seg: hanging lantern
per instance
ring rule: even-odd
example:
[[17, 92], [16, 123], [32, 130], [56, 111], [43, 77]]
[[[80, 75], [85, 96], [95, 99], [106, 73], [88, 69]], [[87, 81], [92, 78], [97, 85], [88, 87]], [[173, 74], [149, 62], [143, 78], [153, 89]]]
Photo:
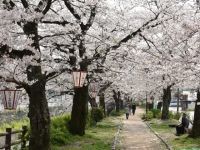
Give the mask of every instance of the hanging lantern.
[[12, 110], [16, 110], [18, 102], [21, 96], [21, 92], [23, 91], [19, 90], [16, 90], [7, 89], [3, 90], [0, 90], [0, 97], [3, 103], [4, 107], [4, 109]]
[[83, 87], [84, 82], [87, 74], [87, 72], [83, 71], [74, 71], [72, 72], [74, 81], [74, 87], [77, 88]]
[[98, 85], [95, 83], [90, 83], [89, 87], [88, 88], [89, 96], [92, 98], [96, 98], [98, 91]]

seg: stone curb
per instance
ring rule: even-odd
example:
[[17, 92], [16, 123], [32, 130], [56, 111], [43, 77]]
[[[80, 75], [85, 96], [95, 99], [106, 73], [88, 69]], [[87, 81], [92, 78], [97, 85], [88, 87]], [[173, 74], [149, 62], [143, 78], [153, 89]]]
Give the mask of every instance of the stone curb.
[[159, 138], [166, 147], [168, 150], [173, 150], [173, 148], [161, 137], [158, 133], [153, 130], [148, 122], [145, 122], [145, 123], [154, 134]]
[[120, 134], [122, 130], [123, 124], [122, 120], [120, 117], [120, 121], [118, 125], [118, 129], [117, 134], [116, 132], [113, 142], [111, 150], [112, 148], [112, 150], [116, 150], [116, 147], [119, 142], [120, 142], [119, 139]]

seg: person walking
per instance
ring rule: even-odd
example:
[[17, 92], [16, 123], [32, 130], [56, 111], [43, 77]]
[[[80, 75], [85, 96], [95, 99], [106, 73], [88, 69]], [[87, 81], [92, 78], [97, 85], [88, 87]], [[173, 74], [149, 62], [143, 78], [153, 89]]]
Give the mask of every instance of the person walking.
[[134, 100], [132, 100], [132, 105], [131, 103], [132, 107], [131, 105], [132, 109], [133, 116], [135, 114], [136, 108], [136, 104]]
[[129, 111], [130, 113], [129, 108], [130, 107], [126, 107], [125, 109], [126, 119], [130, 118], [129, 117]]

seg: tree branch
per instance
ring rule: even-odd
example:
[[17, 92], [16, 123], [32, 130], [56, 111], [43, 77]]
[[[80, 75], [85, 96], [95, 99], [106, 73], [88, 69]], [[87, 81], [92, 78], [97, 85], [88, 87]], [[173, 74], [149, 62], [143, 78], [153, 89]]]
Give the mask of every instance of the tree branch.
[[13, 51], [9, 52], [10, 47], [6, 45], [0, 45], [0, 57], [2, 57], [4, 55], [9, 55], [10, 58], [20, 58], [21, 59], [25, 56], [30, 56], [35, 54], [31, 51], [25, 49], [23, 50], [11, 50]]
[[15, 7], [15, 3], [11, 0], [7, 1], [9, 0], [3, 0], [3, 3], [6, 7], [6, 9], [11, 10]]
[[110, 49], [116, 49], [120, 47], [122, 43], [126, 43], [127, 42], [134, 37], [139, 33], [143, 31], [146, 26], [147, 29], [155, 27], [160, 24], [157, 24], [149, 26], [148, 25], [152, 22], [156, 20], [157, 20], [157, 19], [159, 15], [159, 12], [155, 17], [151, 19], [141, 26], [140, 28], [128, 35], [118, 42], [119, 43], [109, 48]]
[[68, 68], [64, 68], [59, 71], [55, 71], [50, 73], [46, 75], [46, 80], [48, 81], [60, 75], [65, 72], [71, 73], [72, 70]]
[[89, 29], [92, 25], [93, 24], [96, 13], [96, 6], [95, 6], [91, 8], [90, 16], [86, 24], [87, 25], [83, 25], [81, 22], [81, 29], [86, 32], [88, 29], [89, 31]]
[[34, 10], [38, 12], [43, 12], [41, 13], [45, 14], [49, 11], [51, 4], [52, 0], [41, 0], [38, 5], [36, 9]]
[[64, 0], [64, 2], [66, 6], [74, 17], [79, 21], [81, 21], [81, 18], [74, 8], [72, 6], [70, 2], [68, 1], [70, 0]]
[[114, 50], [120, 47], [122, 44], [127, 42], [143, 31], [145, 29], [147, 29], [155, 27], [161, 24], [160, 22], [153, 25], [148, 26], [149, 24], [158, 19], [158, 18], [160, 14], [159, 12], [156, 16], [145, 23], [139, 28], [135, 31], [131, 33], [122, 39], [116, 44], [112, 46], [107, 48], [103, 59], [102, 62], [103, 64], [106, 59], [107, 54], [112, 50]]
[[22, 4], [23, 4], [24, 8], [28, 8], [29, 6], [27, 1], [25, 0], [21, 0]]
[[41, 23], [51, 24], [55, 24], [64, 26], [68, 24], [74, 25], [70, 22], [66, 21], [47, 21], [43, 20], [45, 21], [41, 21]]
[[42, 13], [45, 14], [48, 12], [51, 6], [52, 2], [52, 0], [48, 0], [47, 3], [46, 7], [45, 8]]
[[100, 88], [99, 93], [99, 94], [103, 93], [106, 89], [110, 87], [110, 85], [114, 82], [108, 82], [104, 85], [102, 85], [104, 86]]
[[1, 76], [0, 75], [0, 80], [3, 81], [10, 83], [8, 82], [13, 83], [14, 83], [21, 87], [26, 88], [29, 86], [27, 83], [18, 81], [16, 79], [12, 78], [5, 78]]

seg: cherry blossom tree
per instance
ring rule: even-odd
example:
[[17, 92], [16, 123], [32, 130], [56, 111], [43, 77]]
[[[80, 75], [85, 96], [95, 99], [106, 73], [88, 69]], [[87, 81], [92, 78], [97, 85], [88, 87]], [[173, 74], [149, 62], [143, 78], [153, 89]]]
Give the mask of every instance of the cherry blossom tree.
[[[79, 70], [91, 72], [100, 67], [110, 67], [111, 59], [119, 55], [123, 58], [134, 53], [129, 50], [135, 47], [131, 46], [139, 43], [141, 38], [146, 41], [143, 35], [149, 32], [154, 28], [161, 25], [165, 21], [169, 19], [162, 13], [163, 9], [158, 9], [156, 3], [150, 3], [146, 1], [118, 1], [83, 1], [61, 0], [53, 1], [49, 0], [33, 1], [24, 0], [18, 1], [4, 0], [1, 6], [1, 10], [0, 23], [1, 27], [0, 34], [1, 34], [0, 45], [1, 68], [0, 77], [5, 81], [15, 83], [17, 86], [25, 89], [29, 96], [29, 115], [31, 128], [30, 143], [30, 149], [41, 149], [45, 150], [50, 149], [49, 142], [49, 130], [50, 120], [48, 106], [45, 92], [47, 85], [59, 78], [65, 72], [68, 76], [68, 81], [70, 81], [70, 74], [72, 70]], [[83, 135], [85, 131], [88, 96], [88, 84], [91, 78], [88, 74], [87, 80], [83, 88], [74, 89], [74, 93], [73, 104], [70, 123], [70, 133]]]

